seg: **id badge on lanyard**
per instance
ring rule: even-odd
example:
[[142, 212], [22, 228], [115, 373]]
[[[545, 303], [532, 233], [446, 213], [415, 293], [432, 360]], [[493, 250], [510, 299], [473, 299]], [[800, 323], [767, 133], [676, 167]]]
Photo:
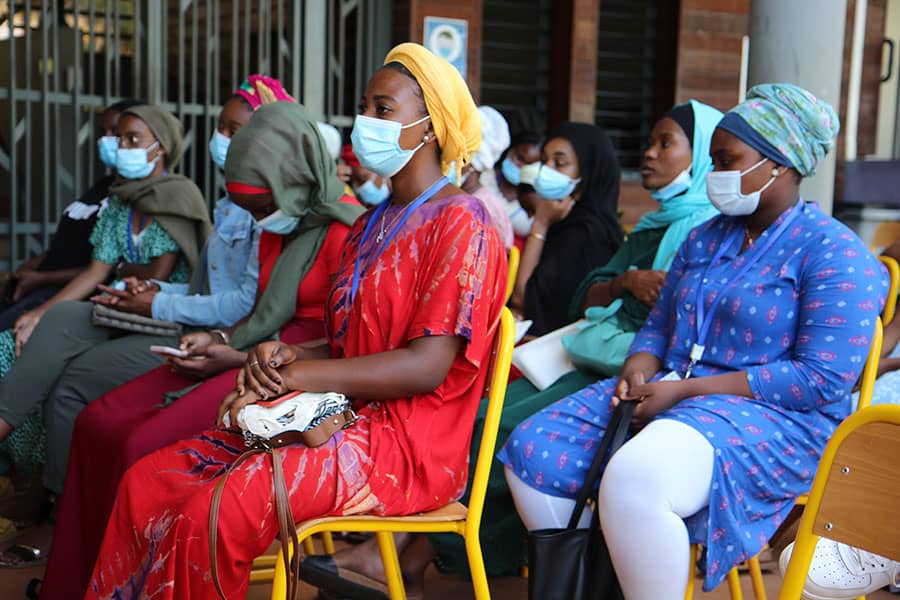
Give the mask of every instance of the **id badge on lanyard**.
[[[689, 364], [685, 372], [684, 379], [689, 379], [694, 367], [702, 360], [705, 350], [705, 342], [715, 313], [716, 303], [711, 306], [709, 313], [705, 315], [704, 295], [703, 291], [704, 284], [708, 282], [709, 271], [737, 241], [742, 240], [744, 236], [735, 228], [729, 239], [721, 245], [711, 261], [704, 271], [697, 288], [696, 301], [696, 312], [697, 336], [696, 340], [691, 346], [689, 357]], [[790, 211], [772, 235], [749, 256], [739, 270], [722, 290], [721, 294], [717, 295], [716, 300], [720, 298], [739, 281], [762, 256], [767, 253], [794, 219], [799, 215], [802, 210], [803, 201], [799, 200]]]

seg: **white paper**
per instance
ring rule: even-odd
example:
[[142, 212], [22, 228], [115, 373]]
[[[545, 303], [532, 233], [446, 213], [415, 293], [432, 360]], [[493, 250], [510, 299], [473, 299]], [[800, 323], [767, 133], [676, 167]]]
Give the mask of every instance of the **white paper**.
[[527, 333], [533, 323], [533, 320], [522, 320], [515, 322], [515, 335], [514, 344], [518, 344]]
[[512, 362], [532, 384], [540, 390], [544, 390], [563, 375], [574, 370], [575, 366], [569, 358], [561, 342], [562, 338], [578, 331], [585, 321], [580, 320], [515, 348], [513, 352]]

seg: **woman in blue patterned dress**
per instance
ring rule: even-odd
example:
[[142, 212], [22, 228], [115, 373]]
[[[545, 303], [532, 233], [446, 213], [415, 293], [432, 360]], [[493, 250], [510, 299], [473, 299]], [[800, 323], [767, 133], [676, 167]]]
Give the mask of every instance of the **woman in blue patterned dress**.
[[529, 529], [565, 526], [596, 445], [617, 401], [638, 401], [632, 427], [640, 430], [611, 460], [599, 488], [600, 521], [626, 598], [682, 599], [689, 572], [689, 541], [703, 543], [707, 548], [705, 590], [713, 589], [733, 566], [758, 553], [801, 493], [808, 491], [823, 447], [839, 422], [849, 413], [851, 389], [861, 373], [888, 283], [884, 271], [855, 234], [799, 195], [799, 185], [831, 148], [840, 124], [832, 108], [802, 89], [786, 84], [756, 86], [719, 124], [710, 146], [715, 170], [708, 177], [708, 194], [722, 215], [693, 230], [674, 261], [658, 301], [632, 347], [620, 378], [600, 381], [540, 411], [518, 426], [500, 453], [519, 514]]

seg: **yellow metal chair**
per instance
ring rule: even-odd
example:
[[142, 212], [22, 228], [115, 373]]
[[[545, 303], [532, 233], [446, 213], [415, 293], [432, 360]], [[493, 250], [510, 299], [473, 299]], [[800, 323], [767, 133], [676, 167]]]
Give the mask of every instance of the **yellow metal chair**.
[[[366, 531], [375, 533], [383, 561], [391, 600], [406, 600], [396, 548], [392, 532], [430, 533], [451, 532], [464, 537], [476, 600], [489, 600], [490, 594], [479, 539], [480, 524], [490, 468], [492, 463], [511, 361], [515, 330], [514, 321], [510, 310], [503, 308], [486, 387], [488, 406], [472, 484], [469, 506], [456, 502], [434, 511], [407, 516], [387, 517], [360, 515], [314, 519], [299, 524], [297, 528], [298, 539], [303, 541], [315, 533], [342, 531]], [[278, 560], [275, 565], [275, 573], [272, 590], [272, 600], [285, 598], [286, 584], [284, 561]]]
[[897, 508], [900, 504], [900, 430], [900, 405], [881, 405], [865, 408], [852, 415], [840, 425], [826, 447], [815, 478], [807, 506], [800, 521], [797, 537], [779, 596], [779, 600], [795, 600], [800, 597], [818, 539], [821, 536], [900, 561], [900, 537], [896, 533]]
[[900, 266], [894, 258], [887, 256], [880, 256], [879, 259], [888, 269], [890, 276], [890, 285], [884, 308], [882, 312], [882, 319], [885, 326], [889, 325], [892, 321], [895, 315], [896, 308], [898, 297], [898, 292], [900, 292]]
[[[870, 346], [865, 366], [860, 379], [858, 411], [868, 407], [871, 402], [881, 354], [883, 341], [883, 325], [880, 316], [876, 321], [876, 326]], [[767, 600], [758, 555], [747, 561], [747, 567], [750, 574], [755, 600]], [[731, 600], [743, 600], [743, 595], [740, 584], [738, 569], [736, 566], [728, 573], [727, 578]], [[699, 551], [699, 545], [691, 545], [690, 574], [685, 594], [685, 600], [692, 600], [694, 592], [694, 571]], [[797, 498], [796, 505], [801, 506], [807, 505], [807, 495], [803, 495]]]
[[512, 246], [509, 251], [508, 262], [508, 275], [505, 301], [508, 302], [514, 290], [516, 281], [517, 273], [520, 261], [520, 251], [516, 246]]

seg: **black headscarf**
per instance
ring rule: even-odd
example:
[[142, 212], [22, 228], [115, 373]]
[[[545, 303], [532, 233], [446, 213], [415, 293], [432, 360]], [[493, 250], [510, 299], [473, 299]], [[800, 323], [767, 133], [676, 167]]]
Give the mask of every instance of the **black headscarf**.
[[612, 143], [602, 128], [593, 125], [567, 122], [559, 126], [547, 136], [547, 140], [562, 137], [571, 143], [578, 157], [581, 181], [576, 190], [580, 190], [580, 197], [567, 217], [549, 229], [540, 260], [526, 286], [525, 295], [525, 316], [535, 322], [528, 334], [543, 335], [568, 323], [568, 309], [572, 298], [582, 279], [593, 269], [606, 264], [623, 242], [623, 233], [618, 221], [617, 211], [620, 182], [620, 169]]

